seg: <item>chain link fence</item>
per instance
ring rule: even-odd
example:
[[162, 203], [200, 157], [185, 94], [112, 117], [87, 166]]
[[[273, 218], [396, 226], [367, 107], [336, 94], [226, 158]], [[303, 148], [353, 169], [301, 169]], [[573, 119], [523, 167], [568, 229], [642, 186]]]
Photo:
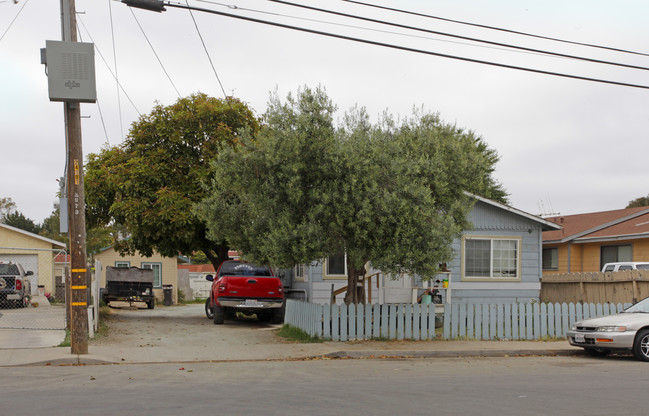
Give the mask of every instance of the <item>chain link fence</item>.
[[10, 247], [0, 247], [0, 328], [23, 329], [66, 329], [66, 302], [65, 279], [69, 256], [63, 250]]

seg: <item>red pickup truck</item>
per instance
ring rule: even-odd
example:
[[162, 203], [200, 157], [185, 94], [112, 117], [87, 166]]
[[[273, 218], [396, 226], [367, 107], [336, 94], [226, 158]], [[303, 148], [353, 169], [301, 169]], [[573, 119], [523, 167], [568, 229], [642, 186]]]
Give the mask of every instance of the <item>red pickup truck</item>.
[[283, 285], [280, 279], [274, 276], [272, 271], [269, 267], [257, 265], [237, 260], [227, 260], [220, 265], [215, 277], [207, 275], [207, 280], [212, 281], [210, 296], [206, 301], [205, 309], [207, 317], [213, 319], [214, 324], [223, 324], [226, 317], [229, 319], [234, 318], [238, 311], [246, 315], [255, 314], [260, 321], [275, 323], [283, 323], [285, 308], [285, 301]]

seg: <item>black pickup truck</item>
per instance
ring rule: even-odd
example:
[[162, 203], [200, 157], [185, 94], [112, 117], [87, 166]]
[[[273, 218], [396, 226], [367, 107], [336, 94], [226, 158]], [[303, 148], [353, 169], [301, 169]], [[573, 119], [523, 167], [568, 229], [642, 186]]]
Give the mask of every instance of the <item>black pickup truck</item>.
[[135, 267], [118, 267], [106, 266], [106, 287], [102, 291], [102, 300], [107, 304], [112, 301], [121, 301], [128, 302], [132, 305], [135, 302], [146, 302], [148, 309], [155, 309], [155, 297], [153, 289], [153, 270], [149, 269], [142, 269]]

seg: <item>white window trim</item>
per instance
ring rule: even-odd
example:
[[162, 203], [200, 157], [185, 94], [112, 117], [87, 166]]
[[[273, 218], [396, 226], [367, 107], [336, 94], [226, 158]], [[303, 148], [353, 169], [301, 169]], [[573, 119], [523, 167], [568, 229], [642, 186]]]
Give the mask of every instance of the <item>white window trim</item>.
[[[308, 269], [309, 265], [305, 264], [300, 264], [302, 265], [297, 265], [294, 267], [294, 271], [295, 279], [297, 282], [308, 282]], [[299, 272], [300, 269], [302, 269], [303, 275], [300, 275]]]
[[323, 279], [336, 280], [347, 279], [348, 275], [347, 265], [346, 258], [346, 254], [345, 252], [344, 259], [344, 274], [329, 274], [327, 273], [328, 265], [328, 257], [324, 259], [323, 264]]
[[115, 261], [114, 266], [115, 267], [124, 267], [119, 265], [124, 264], [126, 265], [125, 267], [130, 267], [130, 261]]
[[[160, 274], [160, 285], [155, 285], [155, 275], [154, 278], [154, 288], [162, 288], [163, 284], [162, 262], [142, 262], [140, 267], [143, 269], [147, 268], [144, 266], [150, 266], [157, 265], [159, 266]], [[151, 269], [153, 269], [152, 266]]]
[[[471, 235], [462, 237], [461, 256], [461, 281], [521, 281], [521, 263], [522, 239], [521, 237], [507, 236], [491, 236]], [[466, 276], [466, 240], [487, 240], [491, 241], [498, 240], [507, 240], [516, 241], [517, 245], [516, 262], [516, 277], [493, 277], [493, 245], [491, 243], [490, 264], [490, 273], [492, 276], [488, 277], [481, 276], [477, 277]]]

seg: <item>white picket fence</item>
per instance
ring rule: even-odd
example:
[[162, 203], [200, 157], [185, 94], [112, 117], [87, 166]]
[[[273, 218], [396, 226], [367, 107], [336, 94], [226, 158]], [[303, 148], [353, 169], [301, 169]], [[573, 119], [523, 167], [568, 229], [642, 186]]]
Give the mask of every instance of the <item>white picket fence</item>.
[[445, 305], [443, 316], [443, 328], [435, 329], [435, 304], [391, 304], [341, 305], [315, 304], [287, 299], [285, 323], [303, 330], [311, 335], [336, 341], [379, 339], [401, 340], [405, 339], [420, 340], [443, 339], [522, 340], [533, 340], [545, 338], [563, 338], [572, 323], [579, 320], [618, 313], [631, 304], [547, 304], [543, 303], [485, 304], [458, 304]]

